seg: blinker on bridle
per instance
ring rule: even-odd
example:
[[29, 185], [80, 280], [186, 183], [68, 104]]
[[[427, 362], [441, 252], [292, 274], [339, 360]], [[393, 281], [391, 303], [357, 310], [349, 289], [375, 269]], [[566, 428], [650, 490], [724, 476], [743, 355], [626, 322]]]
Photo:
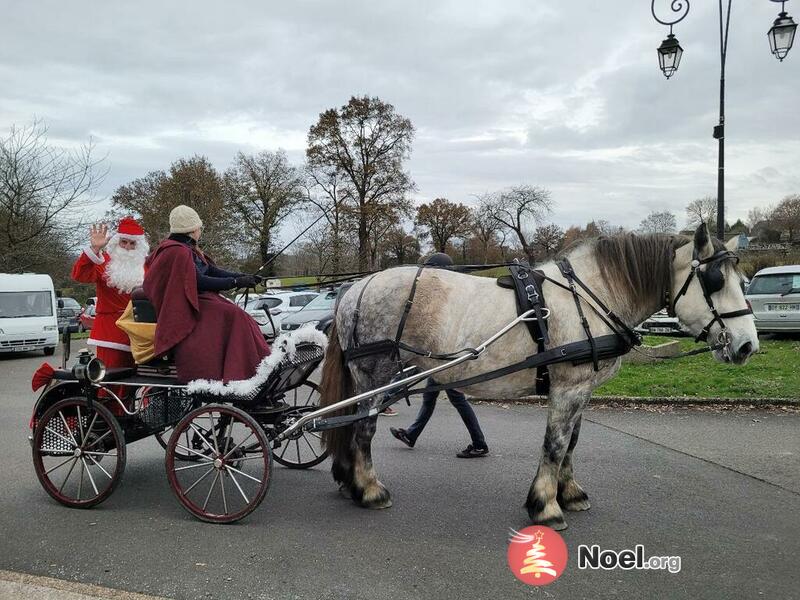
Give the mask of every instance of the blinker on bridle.
[[[726, 250], [722, 250], [705, 259], [700, 259], [696, 246], [693, 252], [693, 259], [691, 263], [691, 271], [683, 285], [672, 301], [667, 298], [667, 305], [668, 313], [671, 317], [675, 317], [675, 307], [681, 296], [685, 294], [692, 279], [696, 274], [702, 290], [704, 298], [712, 315], [712, 319], [709, 322], [695, 338], [696, 342], [706, 342], [710, 329], [714, 323], [719, 323], [721, 328], [718, 338], [718, 348], [723, 348], [730, 343], [730, 336], [722, 318], [732, 318], [752, 314], [752, 309], [747, 308], [719, 314], [710, 295], [721, 290], [724, 285], [724, 277], [721, 270], [722, 261], [730, 259], [738, 263], [739, 257], [733, 252]], [[704, 271], [700, 269], [700, 265], [708, 265]]]

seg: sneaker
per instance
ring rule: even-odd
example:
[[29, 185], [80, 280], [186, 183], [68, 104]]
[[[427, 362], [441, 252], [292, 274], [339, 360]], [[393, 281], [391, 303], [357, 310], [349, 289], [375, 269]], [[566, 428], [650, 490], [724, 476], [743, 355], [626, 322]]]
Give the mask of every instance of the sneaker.
[[392, 435], [410, 448], [414, 447], [415, 442], [410, 440], [407, 433], [405, 429], [389, 427], [389, 430]]
[[399, 414], [396, 410], [391, 407], [387, 407], [387, 408], [383, 410], [380, 414], [380, 415], [387, 416], [396, 416]]
[[470, 458], [481, 457], [487, 455], [489, 451], [488, 447], [475, 448], [471, 443], [463, 450], [457, 453], [456, 457], [463, 458]]

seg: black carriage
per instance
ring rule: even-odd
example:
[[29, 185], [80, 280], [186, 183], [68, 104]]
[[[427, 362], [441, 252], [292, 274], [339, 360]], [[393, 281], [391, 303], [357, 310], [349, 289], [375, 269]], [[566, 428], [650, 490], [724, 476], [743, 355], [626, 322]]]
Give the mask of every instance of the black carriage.
[[290, 468], [311, 468], [327, 457], [318, 432], [303, 430], [284, 437], [286, 429], [319, 406], [319, 387], [307, 378], [323, 360], [324, 349], [314, 343], [299, 343], [252, 393], [241, 396], [194, 391], [177, 381], [174, 367], [166, 358], [128, 369], [108, 369], [87, 350], [81, 352], [74, 367], [57, 370], [37, 400], [31, 420], [33, 460], [36, 474], [47, 493], [64, 505], [86, 509], [107, 499], [119, 483], [125, 470], [127, 445], [153, 435], [165, 449], [165, 464], [169, 483], [181, 504], [199, 519], [212, 522], [233, 522], [252, 512], [265, 497], [272, 475], [273, 461]]

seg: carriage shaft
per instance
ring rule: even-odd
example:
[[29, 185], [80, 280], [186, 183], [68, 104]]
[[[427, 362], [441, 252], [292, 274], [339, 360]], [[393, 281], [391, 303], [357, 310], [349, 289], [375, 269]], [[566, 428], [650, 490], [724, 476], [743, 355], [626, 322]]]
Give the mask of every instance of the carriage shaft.
[[[293, 433], [303, 430], [307, 425], [315, 420], [378, 395], [414, 385], [437, 373], [456, 366], [462, 363], [479, 358], [487, 348], [501, 338], [518, 324], [535, 318], [535, 311], [531, 309], [522, 313], [496, 333], [474, 349], [474, 351], [467, 351], [459, 357], [427, 370], [345, 399], [307, 414], [302, 417], [276, 437], [276, 441], [280, 442], [291, 437]], [[369, 416], [374, 416], [371, 410]]]

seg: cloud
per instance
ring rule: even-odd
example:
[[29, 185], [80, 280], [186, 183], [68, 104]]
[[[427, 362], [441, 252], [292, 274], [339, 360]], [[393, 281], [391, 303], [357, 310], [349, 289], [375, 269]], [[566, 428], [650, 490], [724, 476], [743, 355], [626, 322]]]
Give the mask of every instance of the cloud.
[[[293, 161], [302, 161], [308, 128], [322, 110], [344, 104], [352, 94], [378, 95], [412, 120], [418, 130], [409, 167], [418, 187], [419, 200], [443, 196], [470, 203], [475, 194], [523, 182], [550, 187], [557, 207], [554, 218], [562, 226], [598, 218], [634, 227], [649, 210], [673, 210], [681, 221], [687, 201], [716, 191], [716, 142], [711, 138], [718, 102], [718, 47], [716, 6], [693, 3], [690, 15], [675, 28], [685, 52], [679, 72], [668, 82], [658, 70], [655, 50], [667, 30], [653, 21], [648, 6], [615, 0], [602, 6], [586, 1], [565, 6], [519, 0], [496, 3], [455, 0], [435, 2], [218, 2], [185, 0], [180, 2], [94, 3], [89, 1], [17, 3], [5, 11], [0, 59], [0, 124], [24, 123], [36, 115], [48, 122], [53, 140], [75, 145], [93, 136], [100, 153], [107, 153], [110, 170], [102, 191], [108, 197], [117, 186], [187, 155], [202, 154], [224, 169], [237, 151], [285, 148]], [[775, 16], [775, 5], [741, 4], [733, 5], [727, 77], [727, 199], [731, 221], [758, 203], [772, 203], [800, 188], [799, 144], [788, 133], [800, 129], [800, 113], [792, 108], [800, 90], [799, 55], [780, 63], [770, 55], [764, 35]]]

